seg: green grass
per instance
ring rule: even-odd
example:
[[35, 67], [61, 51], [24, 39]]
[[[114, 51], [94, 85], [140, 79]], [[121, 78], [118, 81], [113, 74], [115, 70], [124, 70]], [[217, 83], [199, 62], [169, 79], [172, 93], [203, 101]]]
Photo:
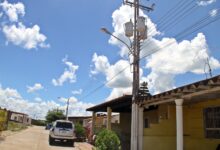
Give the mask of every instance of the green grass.
[[21, 123], [18, 123], [9, 121], [8, 124], [8, 130], [13, 131], [19, 131], [27, 128], [27, 126]]

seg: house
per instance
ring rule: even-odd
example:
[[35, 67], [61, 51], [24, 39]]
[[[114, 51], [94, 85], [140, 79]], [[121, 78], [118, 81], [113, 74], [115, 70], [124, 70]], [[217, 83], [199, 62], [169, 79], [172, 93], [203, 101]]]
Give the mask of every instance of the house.
[[[149, 150], [215, 150], [220, 147], [220, 75], [215, 77], [193, 83], [154, 95], [150, 95], [138, 102], [139, 106], [139, 111], [142, 111], [139, 124], [143, 125], [139, 139], [143, 142], [140, 149]], [[122, 149], [129, 150], [131, 145], [125, 143], [130, 143], [131, 123], [131, 105], [132, 95], [125, 95], [123, 96], [87, 109], [89, 111], [93, 111], [93, 120], [96, 112], [107, 112], [107, 118], [111, 118], [111, 112], [116, 112], [120, 113], [120, 122], [116, 129], [112, 126], [109, 120], [107, 124], [107, 128], [114, 130], [119, 133], [122, 145]]]
[[8, 114], [9, 120], [10, 121], [12, 121], [25, 124], [26, 125], [31, 125], [31, 118], [26, 114], [18, 112], [12, 111], [8, 111], [9, 116]]
[[84, 124], [85, 121], [83, 121], [91, 118], [91, 116], [69, 116], [68, 119], [70, 121], [74, 123], [74, 124], [78, 123], [84, 126], [85, 126], [85, 122]]

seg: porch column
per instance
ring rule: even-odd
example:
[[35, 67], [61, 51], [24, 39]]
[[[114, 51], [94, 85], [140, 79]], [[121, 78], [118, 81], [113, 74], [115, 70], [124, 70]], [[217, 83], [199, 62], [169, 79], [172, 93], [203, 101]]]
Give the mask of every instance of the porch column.
[[139, 121], [138, 126], [139, 124], [138, 129], [138, 150], [143, 150], [143, 118], [144, 114], [143, 116], [144, 108], [143, 107], [139, 107], [138, 112], [139, 110], [138, 114], [139, 112], [138, 121]]
[[95, 133], [95, 128], [96, 116], [96, 112], [93, 111], [92, 114], [92, 135], [96, 134]]
[[177, 150], [183, 150], [183, 110], [182, 106], [183, 102], [183, 99], [177, 99], [175, 100], [176, 106], [176, 142]]
[[111, 123], [112, 109], [109, 107], [107, 107], [107, 129], [110, 130], [111, 130]]

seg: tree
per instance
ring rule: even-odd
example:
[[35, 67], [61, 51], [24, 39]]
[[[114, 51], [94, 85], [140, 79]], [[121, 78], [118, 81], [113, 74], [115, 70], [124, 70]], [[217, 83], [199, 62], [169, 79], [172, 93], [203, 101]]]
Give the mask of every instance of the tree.
[[95, 145], [97, 149], [98, 150], [119, 150], [121, 149], [120, 142], [119, 138], [116, 133], [110, 130], [104, 129], [103, 130], [99, 132], [95, 141]]
[[64, 111], [62, 110], [56, 109], [52, 109], [54, 110], [49, 110], [47, 113], [46, 117], [46, 121], [49, 123], [51, 123], [57, 120], [64, 119], [65, 119]]

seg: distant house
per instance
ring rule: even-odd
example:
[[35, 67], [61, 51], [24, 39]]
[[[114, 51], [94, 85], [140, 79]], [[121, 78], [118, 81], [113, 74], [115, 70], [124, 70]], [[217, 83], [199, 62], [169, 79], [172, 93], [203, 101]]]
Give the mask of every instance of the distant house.
[[84, 120], [91, 118], [91, 116], [72, 116], [68, 117], [68, 120], [74, 123], [74, 124], [78, 123], [84, 126], [85, 122], [84, 124]]
[[31, 125], [31, 118], [26, 114], [18, 112], [12, 111], [8, 111], [9, 116], [8, 114], [9, 120], [10, 121], [12, 121], [22, 123], [26, 125]]
[[[146, 97], [138, 102], [140, 114], [139, 119], [139, 135], [138, 140], [140, 149], [147, 150], [216, 150], [220, 145], [220, 75], [212, 78], [193, 83], [168, 91], [154, 95], [150, 95]], [[120, 122], [117, 126], [107, 127], [109, 129], [115, 130], [120, 137], [122, 145], [122, 149], [126, 150], [130, 149], [131, 129], [131, 115], [132, 95], [125, 95], [123, 96], [87, 109], [87, 111], [93, 111], [93, 120], [95, 120], [96, 112], [107, 112], [107, 125], [113, 125], [110, 123], [111, 117], [111, 112], [115, 112], [120, 113]], [[94, 123], [92, 129], [95, 130]]]

